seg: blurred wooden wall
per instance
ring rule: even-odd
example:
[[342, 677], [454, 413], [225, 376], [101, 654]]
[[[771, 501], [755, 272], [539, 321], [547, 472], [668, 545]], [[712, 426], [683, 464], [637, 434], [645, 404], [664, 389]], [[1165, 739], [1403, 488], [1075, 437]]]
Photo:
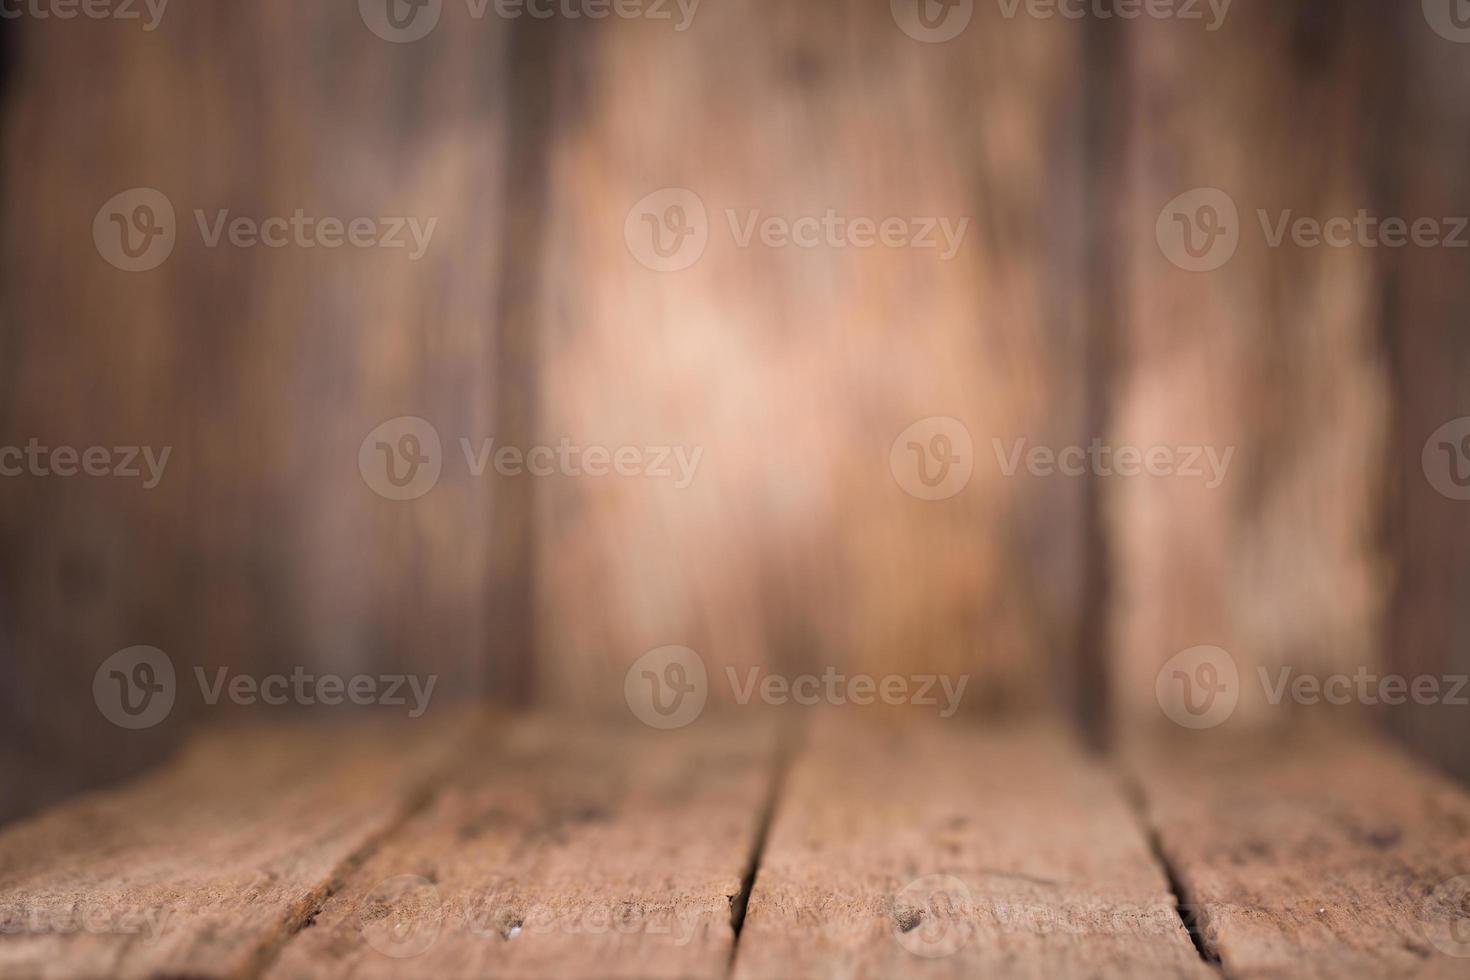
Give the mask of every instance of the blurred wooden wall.
[[[198, 713], [192, 696], [157, 730], [120, 734], [90, 702], [92, 672], [114, 650], [140, 643], [165, 648], [179, 668], [438, 673], [437, 703], [473, 697], [621, 712], [623, 673], [647, 649], [682, 643], [705, 657], [716, 703], [732, 700], [723, 669], [970, 674], [964, 707], [983, 714], [1060, 706], [1092, 724], [1164, 726], [1153, 686], [1160, 664], [1198, 643], [1228, 648], [1242, 670], [1467, 669], [1457, 596], [1464, 515], [1423, 481], [1418, 452], [1435, 426], [1468, 414], [1460, 253], [1266, 249], [1255, 210], [1325, 216], [1383, 207], [1409, 214], [1466, 211], [1463, 47], [1428, 32], [1417, 9], [1237, 0], [1219, 32], [1195, 23], [1004, 19], [997, 4], [976, 3], [971, 26], [947, 43], [922, 43], [899, 29], [887, 4], [707, 0], [685, 32], [664, 21], [508, 22], [446, 2], [439, 27], [416, 43], [390, 44], [366, 29], [355, 4], [175, 2], [157, 32], [109, 21], [7, 21], [0, 443], [173, 446], [161, 487], [98, 479], [0, 479], [0, 771], [11, 811], [141, 765], [174, 744]], [[437, 217], [431, 248], [418, 263], [397, 252], [203, 248], [193, 209], [267, 216], [300, 209], [319, 215]], [[1084, 445], [1096, 434], [1115, 444], [1236, 447], [1226, 482], [1003, 476], [996, 447]], [[695, 481], [470, 476], [458, 443], [680, 446], [703, 451]], [[969, 220], [952, 261], [925, 250], [737, 247], [725, 212], [794, 218], [825, 213]], [[157, 187], [176, 206], [180, 243], [160, 269], [126, 274], [101, 260], [89, 231], [103, 201], [132, 186]], [[1181, 271], [1159, 249], [1154, 224], [1169, 199], [1199, 185], [1226, 189], [1245, 223], [1237, 255], [1212, 273]], [[430, 419], [442, 439], [444, 475], [423, 499], [389, 502], [364, 485], [357, 448], [377, 424], [402, 415]], [[641, 265], [623, 236], [630, 211], [648, 194], [673, 186], [697, 193], [709, 216], [706, 252], [687, 270], [660, 273]], [[910, 424], [939, 415], [963, 420], [971, 439], [969, 484], [946, 501], [915, 499], [889, 469], [889, 447]], [[1411, 711], [1394, 726], [1464, 772], [1463, 713]], [[1244, 698], [1240, 724], [1285, 717]]]
[[[498, 487], [452, 467], [418, 506], [386, 501], [369, 490], [357, 468], [358, 445], [380, 421], [405, 414], [432, 420], [452, 451], [456, 436], [493, 435], [497, 421], [497, 331], [507, 136], [506, 25], [494, 18], [400, 47], [370, 34], [353, 4], [174, 3], [155, 32], [117, 21], [6, 21], [13, 62], [6, 106], [1, 444], [172, 446], [172, 459], [158, 488], [106, 478], [0, 480], [0, 639], [7, 668], [0, 713], [6, 781], [39, 799], [143, 763], [176, 742], [199, 707], [193, 666], [262, 675], [302, 665], [319, 672], [437, 672], [440, 701], [496, 691], [489, 538]], [[419, 216], [439, 219], [427, 254], [411, 263], [403, 251], [204, 248], [193, 210], [263, 218], [300, 209], [317, 216]], [[173, 659], [182, 691], [170, 718], [150, 731], [120, 732], [91, 703], [91, 675], [111, 652], [140, 643], [160, 647]], [[122, 272], [103, 261], [91, 239], [92, 216], [114, 193], [143, 185], [163, 192], [177, 211], [178, 241], [171, 258], [150, 272]]]
[[[998, 8], [978, 4], [970, 28], [947, 44], [920, 43], [898, 29], [887, 5], [729, 1], [704, 5], [687, 33], [650, 21], [587, 23], [569, 31], [558, 73], [542, 341], [540, 438], [608, 445], [673, 444], [703, 449], [703, 464], [689, 488], [627, 480], [555, 480], [537, 486], [537, 605], [541, 696], [553, 701], [621, 710], [623, 674], [643, 652], [672, 643], [692, 647], [706, 660], [712, 700], [733, 701], [726, 668], [805, 672], [970, 674], [965, 706], [980, 711], [1050, 705], [1076, 642], [1083, 548], [1081, 484], [1001, 474], [991, 440], [1056, 446], [1083, 438], [1086, 305], [1082, 289], [1083, 87], [1080, 26], [1063, 21], [1002, 21]], [[729, 219], [821, 217], [828, 208], [845, 217], [966, 219], [969, 228], [952, 260], [922, 249], [739, 246]], [[912, 424], [936, 415], [965, 421], [972, 441], [973, 475], [963, 491], [940, 502], [912, 498], [888, 470], [890, 445]], [[668, 187], [692, 190], [707, 213], [708, 243], [700, 260], [681, 272], [646, 269], [624, 243], [625, 216], [645, 196]]]
[[[1448, 467], [1431, 439], [1444, 425], [1470, 415], [1470, 249], [1404, 249], [1391, 258], [1383, 331], [1393, 374], [1394, 401], [1390, 432], [1390, 475], [1385, 536], [1396, 574], [1388, 611], [1387, 652], [1394, 669], [1412, 676], [1470, 676], [1470, 502], [1445, 496], [1431, 484], [1423, 457], [1427, 445], [1439, 464]], [[1405, 70], [1395, 84], [1396, 110], [1385, 140], [1390, 164], [1383, 178], [1394, 210], [1407, 216], [1470, 216], [1470, 72], [1470, 43], [1456, 43], [1420, 27], [1407, 10], [1402, 55]], [[1408, 742], [1464, 778], [1470, 778], [1470, 713], [1463, 704], [1405, 705], [1388, 709], [1388, 721]], [[1433, 473], [1443, 481], [1447, 469]]]
[[[1128, 254], [1120, 300], [1119, 367], [1109, 437], [1115, 445], [1204, 447], [1234, 454], [1223, 480], [1134, 478], [1107, 481], [1110, 537], [1114, 542], [1112, 639], [1118, 712], [1124, 720], [1169, 726], [1156, 701], [1155, 677], [1170, 657], [1203, 644], [1224, 649], [1236, 663], [1241, 697], [1232, 724], [1270, 724], [1288, 721], [1294, 705], [1268, 706], [1258, 671], [1326, 674], [1365, 666], [1382, 673], [1383, 615], [1391, 574], [1381, 532], [1392, 372], [1382, 343], [1385, 249], [1270, 246], [1259, 216], [1326, 219], [1384, 206], [1375, 178], [1385, 159], [1383, 140], [1395, 39], [1407, 24], [1375, 2], [1235, 3], [1223, 28], [1212, 34], [1189, 22], [1140, 20], [1124, 31], [1122, 70], [1128, 95], [1126, 162], [1114, 221]], [[1171, 200], [1199, 188], [1217, 188], [1235, 204], [1238, 247], [1217, 269], [1181, 269], [1162, 248], [1155, 224]]]

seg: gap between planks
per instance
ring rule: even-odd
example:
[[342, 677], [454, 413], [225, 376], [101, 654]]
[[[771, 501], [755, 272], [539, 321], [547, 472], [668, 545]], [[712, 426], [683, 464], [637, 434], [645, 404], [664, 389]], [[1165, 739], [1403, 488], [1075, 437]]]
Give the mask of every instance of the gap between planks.
[[[686, 732], [625, 731], [547, 715], [473, 724], [418, 740], [316, 730], [205, 738], [174, 765], [121, 790], [83, 799], [0, 832], [0, 923], [11, 923], [32, 902], [175, 903], [178, 926], [152, 948], [114, 935], [0, 935], [0, 973], [14, 977], [191, 975], [286, 978], [366, 976], [824, 977], [957, 976], [975, 972], [1023, 976], [1459, 976], [1462, 964], [1421, 933], [1454, 926], [1452, 897], [1434, 906], [1435, 886], [1470, 870], [1470, 806], [1464, 793], [1368, 737], [1180, 738], [1123, 749], [1121, 774], [1082, 753], [1060, 726], [913, 725], [828, 713], [804, 731], [703, 720]], [[402, 878], [434, 889], [431, 945], [419, 951], [382, 925], [412, 918], [419, 896]], [[687, 924], [683, 946], [655, 934], [608, 935], [606, 922], [659, 923]], [[602, 930], [534, 930], [547, 916], [603, 916]], [[1063, 928], [1035, 929], [1016, 910], [1043, 910]], [[959, 883], [964, 902], [951, 891], [912, 887], [934, 877]]]

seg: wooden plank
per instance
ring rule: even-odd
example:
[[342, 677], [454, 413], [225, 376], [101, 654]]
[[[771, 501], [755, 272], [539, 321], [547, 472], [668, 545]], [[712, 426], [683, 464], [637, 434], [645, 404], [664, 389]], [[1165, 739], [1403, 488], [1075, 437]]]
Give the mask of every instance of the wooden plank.
[[[1464, 248], [1408, 248], [1389, 250], [1394, 276], [1385, 311], [1384, 336], [1394, 374], [1394, 405], [1389, 436], [1391, 479], [1388, 484], [1386, 534], [1396, 575], [1387, 615], [1389, 670], [1409, 676], [1470, 675], [1470, 603], [1465, 602], [1470, 544], [1470, 490], [1457, 485], [1466, 464], [1460, 453], [1448, 456], [1444, 446], [1462, 447], [1470, 408], [1470, 277], [1464, 276]], [[1394, 106], [1399, 125], [1387, 142], [1395, 154], [1393, 208], [1385, 213], [1412, 219], [1463, 215], [1470, 196], [1470, 91], [1465, 84], [1466, 48], [1423, 26], [1425, 7], [1406, 5], [1396, 8], [1403, 19], [1404, 69]], [[1410, 704], [1383, 708], [1390, 725], [1416, 749], [1470, 781], [1470, 747], [1463, 704]]]
[[[536, 488], [538, 693], [568, 705], [619, 705], [622, 675], [641, 653], [671, 643], [686, 644], [708, 659], [711, 703], [734, 701], [723, 668], [802, 674], [833, 665], [844, 671], [970, 673], [992, 703], [1048, 705], [1053, 695], [1039, 661], [1073, 645], [1081, 580], [1079, 481], [1006, 473], [992, 443], [1061, 446], [1083, 441], [1084, 296], [1080, 290], [1082, 25], [1069, 19], [1005, 18], [997, 4], [975, 4], [967, 27], [947, 43], [923, 43], [900, 28], [889, 4], [725, 0], [702, 4], [685, 32], [646, 18], [568, 21], [557, 85], [540, 341], [541, 442], [610, 447], [676, 446], [702, 459], [692, 477], [543, 480]], [[667, 216], [667, 187], [690, 191], [686, 216], [708, 234], [689, 239], [688, 268], [659, 272], [645, 221]], [[850, 243], [849, 232], [887, 219], [968, 222], [957, 249]], [[941, 426], [958, 458], [948, 499], [920, 499], [915, 446], [932, 451]], [[811, 247], [768, 244], [760, 228], [829, 220], [839, 221]], [[958, 419], [965, 432], [941, 422], [905, 432], [923, 419]]]
[[[1359, 0], [1326, 6], [1308, 0], [1234, 4], [1221, 31], [1207, 32], [1186, 21], [1143, 18], [1126, 25], [1124, 48], [1132, 91], [1122, 125], [1129, 132], [1129, 172], [1114, 223], [1127, 276], [1120, 290], [1120, 350], [1107, 443], [1115, 447], [1193, 447], [1176, 457], [1176, 475], [1109, 478], [1106, 511], [1111, 521], [1113, 693], [1120, 721], [1155, 720], [1154, 674], [1175, 653], [1203, 644], [1222, 646], [1236, 658], [1243, 676], [1285, 665], [1350, 671], [1378, 663], [1383, 587], [1382, 542], [1373, 533], [1382, 488], [1389, 371], [1377, 345], [1385, 247], [1297, 247], [1289, 233], [1276, 248], [1261, 226], [1308, 217], [1322, 222], [1379, 206], [1371, 181], [1382, 134], [1375, 128], [1390, 5]], [[1274, 710], [1253, 685], [1242, 690], [1236, 721], [1268, 724]], [[1207, 239], [1201, 224], [1219, 215], [1225, 234]], [[1213, 243], [1196, 262], [1185, 250], [1184, 231], [1192, 248]], [[1185, 453], [1207, 461], [1185, 467]]]
[[1044, 727], [993, 733], [957, 725], [920, 728], [860, 728], [824, 721], [799, 756], [778, 804], [742, 931], [735, 978], [968, 976], [1057, 977], [1209, 976], [1210, 972], [1190, 943], [1162, 872], [1123, 797], [1105, 771], [1084, 761], [1061, 733]]
[[1203, 941], [1220, 959], [1229, 977], [1465, 977], [1470, 960], [1470, 877], [1470, 832], [1470, 795], [1387, 746], [1351, 731], [1314, 727], [1306, 731], [1266, 738], [1204, 734], [1187, 742], [1151, 743], [1132, 752], [1149, 819], [1188, 903], [1197, 909]]
[[725, 976], [733, 945], [732, 902], [740, 893], [771, 783], [775, 744], [759, 732], [699, 726], [676, 732], [605, 730], [545, 717], [526, 721], [481, 753], [484, 762], [468, 769], [361, 867], [294, 941], [268, 975], [275, 978], [420, 976], [656, 978]]
[[[0, 206], [10, 218], [0, 230], [0, 446], [172, 448], [167, 470], [153, 490], [142, 479], [23, 477], [0, 480], [0, 635], [10, 672], [0, 696], [0, 768], [25, 778], [0, 798], [0, 817], [141, 769], [175, 749], [199, 703], [181, 700], [169, 725], [124, 741], [103, 718], [74, 710], [75, 698], [108, 653], [142, 642], [168, 650], [184, 673], [194, 665], [264, 674], [305, 666], [343, 673], [436, 672], [443, 688], [507, 699], [518, 670], [495, 605], [502, 589], [525, 604], [515, 554], [491, 567], [504, 527], [526, 522], [527, 482], [472, 476], [458, 440], [515, 439], [505, 379], [526, 368], [497, 335], [501, 271], [524, 267], [504, 256], [509, 143], [508, 20], [449, 3], [433, 33], [414, 44], [390, 44], [366, 28], [359, 3], [171, 3], [157, 31], [121, 29], [115, 20], [25, 17], [9, 22]], [[300, 209], [316, 234], [326, 218], [437, 221], [422, 256], [408, 228], [396, 236], [408, 248], [300, 247], [231, 247], [228, 232], [212, 247], [198, 224], [292, 216]], [[104, 261], [91, 230], [104, 201], [132, 187], [153, 187], [172, 203], [177, 246], [157, 269], [128, 273]], [[431, 422], [440, 437], [441, 478], [421, 500], [384, 500], [357, 450], [382, 422], [410, 415]], [[76, 86], [90, 93], [84, 112], [65, 94]]]
[[169, 766], [122, 790], [86, 797], [8, 829], [0, 838], [0, 974], [8, 978], [73, 977], [217, 976], [249, 973], [316, 910], [336, 877], [406, 814], [442, 762], [460, 722], [413, 725], [291, 726], [237, 729], [201, 737]]

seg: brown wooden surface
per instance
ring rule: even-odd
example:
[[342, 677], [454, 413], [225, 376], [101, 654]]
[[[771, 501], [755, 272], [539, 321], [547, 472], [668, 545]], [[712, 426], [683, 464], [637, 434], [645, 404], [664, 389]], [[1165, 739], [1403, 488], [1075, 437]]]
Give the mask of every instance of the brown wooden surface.
[[[169, 445], [174, 455], [156, 491], [110, 480], [0, 480], [0, 643], [12, 682], [0, 691], [0, 777], [24, 789], [0, 797], [0, 818], [139, 767], [184, 738], [197, 705], [183, 701], [166, 726], [123, 740], [74, 696], [103, 658], [126, 645], [152, 643], [187, 667], [432, 670], [451, 695], [617, 706], [620, 674], [645, 649], [683, 642], [720, 667], [975, 672], [966, 710], [1067, 701], [1095, 725], [1109, 696], [1123, 717], [1154, 717], [1152, 674], [1169, 655], [1200, 642], [1224, 645], [1241, 663], [1352, 671], [1360, 664], [1463, 674], [1463, 510], [1425, 487], [1416, 454], [1438, 423], [1467, 414], [1460, 250], [1264, 249], [1256, 208], [1323, 217], [1386, 206], [1410, 218], [1466, 211], [1464, 48], [1434, 34], [1415, 4], [1236, 3], [1218, 32], [1193, 21], [1011, 18], [980, 2], [966, 31], [943, 45], [913, 41], [881, 4], [731, 0], [703, 5], [686, 32], [660, 20], [510, 21], [450, 3], [428, 38], [401, 46], [374, 37], [353, 5], [197, 0], [172, 5], [156, 32], [104, 20], [21, 17], [9, 26], [0, 256], [0, 445]], [[392, 253], [203, 249], [193, 210], [268, 216], [302, 208], [316, 215], [437, 217], [433, 246], [417, 264]], [[1103, 423], [1111, 443], [1236, 446], [1226, 485], [1209, 492], [1188, 481], [1002, 478], [992, 439], [1055, 447], [1088, 440]], [[702, 447], [705, 456], [692, 488], [633, 480], [469, 478], [460, 440]], [[725, 208], [771, 215], [934, 216], [971, 221], [952, 262], [920, 250], [733, 247]], [[1248, 239], [1225, 269], [1187, 274], [1164, 261], [1153, 236], [1156, 213], [1174, 193], [1210, 183], [1234, 195]], [[100, 259], [86, 230], [102, 201], [133, 186], [155, 186], [174, 201], [182, 235], [172, 258], [151, 273], [123, 274]], [[352, 465], [356, 445], [383, 419], [427, 417], [442, 437], [446, 472], [430, 497], [400, 505], [374, 496]], [[686, 185], [708, 204], [713, 240], [693, 269], [661, 275], [639, 266], [621, 240], [625, 217], [639, 196]], [[936, 504], [906, 497], [887, 472], [886, 451], [905, 425], [938, 414], [969, 425], [976, 473], [962, 495]], [[1392, 720], [1420, 749], [1469, 772], [1453, 706], [1414, 706]]]
[[[166, 650], [184, 676], [193, 664], [260, 674], [303, 665], [314, 672], [403, 671], [440, 674], [437, 697], [507, 698], [515, 690], [500, 666], [526, 650], [496, 647], [507, 620], [489, 618], [498, 593], [491, 548], [508, 564], [521, 559], [490, 527], [508, 504], [493, 476], [470, 478], [458, 439], [513, 438], [497, 428], [504, 405], [497, 334], [507, 100], [504, 18], [469, 20], [463, 4], [449, 4], [438, 30], [414, 45], [387, 44], [365, 28], [356, 3], [202, 1], [170, 4], [156, 32], [87, 17], [7, 20], [6, 36], [15, 56], [3, 131], [5, 232], [0, 237], [0, 445], [172, 446], [163, 482], [149, 491], [126, 479], [16, 477], [0, 480], [0, 629], [10, 682], [0, 694], [0, 774], [12, 771], [27, 793], [2, 794], [0, 815], [135, 767], [184, 739], [198, 699], [182, 698], [168, 724], [125, 740], [82, 699], [96, 666], [116, 650], [142, 643]], [[409, 262], [405, 250], [205, 247], [194, 215], [289, 216], [298, 208], [317, 218], [412, 216], [438, 222], [423, 258]], [[368, 488], [357, 466], [358, 447], [377, 425], [395, 416], [421, 416], [439, 429], [445, 461], [439, 485], [418, 501], [386, 501]], [[92, 218], [112, 195], [142, 185], [165, 193], [176, 211], [177, 247], [159, 268], [122, 272], [103, 261], [91, 237]]]
[[[1378, 342], [1387, 248], [1269, 246], [1257, 212], [1274, 224], [1283, 212], [1320, 221], [1383, 207], [1373, 176], [1387, 152], [1379, 127], [1387, 79], [1381, 62], [1391, 53], [1391, 6], [1364, 0], [1326, 5], [1313, 0], [1234, 4], [1222, 29], [1211, 33], [1185, 21], [1142, 18], [1120, 33], [1129, 91], [1125, 119], [1128, 164], [1112, 221], [1125, 251], [1119, 364], [1109, 436], [1113, 445], [1235, 447], [1229, 470], [1217, 488], [1200, 479], [1140, 477], [1105, 480], [1113, 551], [1113, 689], [1121, 725], [1155, 720], [1154, 676], [1171, 655], [1199, 645], [1222, 646], [1237, 660], [1242, 681], [1237, 723], [1266, 722], [1270, 712], [1254, 679], [1256, 666], [1314, 672], [1376, 668], [1387, 577], [1377, 520], [1387, 457], [1388, 367]], [[1211, 271], [1185, 271], [1168, 260], [1155, 234], [1159, 214], [1177, 196], [1201, 186], [1223, 190], [1236, 204], [1239, 245], [1227, 263]]]
[[213, 733], [191, 746], [177, 761], [125, 789], [81, 798], [45, 815], [18, 824], [0, 835], [0, 974], [8, 978], [227, 976], [251, 972], [312, 915], [340, 875], [404, 818], [426, 789], [435, 783], [464, 723], [379, 727], [285, 726]]
[[[1470, 585], [1465, 556], [1470, 555], [1470, 501], [1446, 497], [1430, 483], [1422, 458], [1427, 443], [1443, 425], [1470, 415], [1470, 276], [1466, 276], [1467, 249], [1413, 248], [1396, 250], [1385, 328], [1386, 342], [1394, 368], [1395, 412], [1392, 421], [1386, 533], [1396, 576], [1388, 616], [1386, 656], [1391, 670], [1410, 676], [1470, 675], [1470, 604], [1464, 600]], [[1403, 9], [1407, 39], [1404, 77], [1390, 145], [1395, 152], [1389, 184], [1393, 187], [1394, 212], [1410, 218], [1470, 215], [1470, 101], [1462, 92], [1470, 63], [1470, 49], [1422, 28], [1418, 4]], [[1470, 738], [1466, 738], [1465, 704], [1405, 705], [1387, 710], [1389, 722], [1415, 749], [1470, 780]]]
[[[1082, 440], [1084, 340], [1076, 202], [1081, 194], [1081, 33], [1074, 20], [1004, 19], [996, 4], [976, 3], [970, 27], [946, 44], [919, 43], [897, 28], [888, 4], [723, 0], [702, 5], [687, 32], [651, 21], [569, 22], [558, 77], [542, 331], [543, 442], [569, 437], [604, 446], [661, 444], [704, 449], [693, 485], [631, 479], [544, 480], [538, 487], [538, 670], [547, 702], [584, 705], [617, 702], [625, 669], [643, 652], [671, 643], [693, 647], [709, 662], [712, 701], [732, 699], [721, 669], [973, 672], [968, 711], [1051, 703], [1049, 679], [1071, 662], [1081, 561], [1079, 481], [1002, 475], [991, 440], [1056, 446]], [[843, 217], [968, 219], [962, 245], [948, 262], [933, 249], [739, 246], [728, 219], [821, 217], [828, 209]], [[905, 494], [889, 471], [889, 448], [909, 425], [931, 416], [953, 416], [969, 428], [974, 471], [967, 487], [950, 499], [926, 502]], [[683, 271], [655, 272], [638, 263], [623, 240], [626, 216], [645, 194], [685, 187], [703, 200], [710, 234], [702, 258]]]
[[753, 854], [774, 774], [775, 746], [768, 728], [699, 726], [678, 732], [608, 730], [538, 718], [488, 739], [469, 753], [437, 799], [359, 868], [269, 972], [272, 978], [432, 976], [455, 977], [664, 978], [724, 976], [733, 947], [732, 909]]
[[1197, 910], [1205, 948], [1220, 957], [1226, 977], [1380, 978], [1399, 977], [1465, 977], [1470, 944], [1470, 877], [1454, 886], [1455, 879], [1470, 874], [1470, 794], [1379, 741], [1350, 730], [1325, 728], [1244, 739], [1211, 733], [1136, 749], [1131, 768], [1139, 780], [1147, 819], [1177, 877], [1186, 903]]
[[780, 749], [769, 719], [707, 719], [674, 733], [557, 718], [463, 719], [425, 726], [249, 729], [211, 733], [170, 765], [128, 787], [75, 801], [0, 833], [0, 974], [8, 978], [148, 976], [637, 978], [1120, 977], [1461, 977], [1470, 948], [1470, 795], [1353, 728], [1312, 728], [1270, 738], [1214, 732], [1166, 743], [1129, 743], [1121, 772], [1087, 757], [1055, 726], [889, 725], [871, 716], [826, 714]]
[[1017, 976], [1021, 977], [1209, 977], [1174, 908], [1166, 880], [1115, 781], [1055, 728], [987, 732], [950, 724], [914, 729], [860, 726], [829, 720], [818, 725], [793, 765], [779, 800], [742, 931], [736, 979]]

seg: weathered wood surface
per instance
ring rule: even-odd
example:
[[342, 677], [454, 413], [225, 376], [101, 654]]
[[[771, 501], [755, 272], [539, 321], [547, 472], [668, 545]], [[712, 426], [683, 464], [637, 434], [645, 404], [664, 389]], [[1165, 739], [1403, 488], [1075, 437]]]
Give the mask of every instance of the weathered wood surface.
[[[1296, 246], [1288, 234], [1272, 248], [1260, 213], [1273, 233], [1281, 218], [1325, 221], [1383, 207], [1373, 178], [1386, 153], [1380, 129], [1394, 6], [1363, 0], [1327, 5], [1308, 0], [1273, 3], [1236, 3], [1218, 32], [1182, 20], [1138, 19], [1119, 33], [1131, 90], [1122, 119], [1129, 147], [1114, 222], [1125, 255], [1119, 364], [1108, 440], [1113, 447], [1207, 447], [1230, 462], [1220, 475], [1114, 477], [1106, 480], [1112, 554], [1114, 693], [1122, 724], [1155, 721], [1154, 675], [1173, 654], [1205, 643], [1229, 650], [1246, 679], [1259, 665], [1317, 671], [1375, 667], [1387, 583], [1378, 518], [1387, 453], [1388, 366], [1378, 345], [1387, 248]], [[1258, 685], [1244, 684], [1237, 723], [1265, 722], [1268, 711]], [[1183, 219], [1203, 260], [1192, 268], [1178, 232]], [[1233, 214], [1218, 199], [1175, 199], [1200, 187], [1228, 194]], [[1201, 220], [1217, 214], [1223, 234], [1211, 238]]]
[[741, 892], [774, 776], [775, 746], [770, 729], [700, 725], [676, 732], [606, 730], [545, 718], [524, 722], [472, 753], [434, 803], [397, 832], [327, 903], [312, 927], [297, 936], [268, 975], [273, 978], [436, 976], [664, 979], [725, 976], [733, 949], [732, 905]]
[[1180, 884], [1184, 901], [1197, 914], [1205, 947], [1220, 957], [1226, 977], [1378, 978], [1399, 977], [1465, 977], [1470, 949], [1470, 876], [1470, 829], [1470, 794], [1381, 743], [1346, 728], [1313, 727], [1297, 734], [1242, 739], [1217, 732], [1133, 747], [1130, 767], [1139, 781], [1146, 816]]
[[438, 775], [465, 723], [381, 726], [289, 726], [218, 732], [191, 745], [176, 762], [119, 791], [88, 796], [10, 828], [0, 838], [0, 974], [7, 978], [230, 976], [251, 972], [312, 915], [339, 875], [403, 818]]
[[[283, 0], [170, 3], [155, 32], [124, 21], [22, 17], [5, 22], [13, 62], [6, 94], [0, 289], [0, 446], [145, 446], [172, 451], [160, 484], [145, 491], [141, 480], [20, 476], [0, 480], [0, 634], [10, 681], [0, 689], [0, 773], [14, 772], [27, 791], [0, 798], [0, 815], [135, 768], [180, 741], [197, 704], [183, 699], [169, 724], [126, 740], [76, 696], [106, 655], [135, 643], [162, 647], [180, 664], [267, 673], [302, 665], [347, 674], [388, 670], [440, 674], [442, 696], [502, 697], [512, 690], [503, 620], [490, 618], [507, 572], [521, 557], [490, 526], [510, 503], [507, 483], [469, 474], [458, 439], [515, 438], [499, 428], [507, 403], [498, 338], [507, 119], [506, 19], [470, 19], [464, 4], [447, 4], [438, 29], [413, 45], [389, 44], [365, 27], [356, 2], [305, 5]], [[405, 217], [438, 222], [421, 258], [409, 260], [414, 249], [208, 246], [198, 219], [291, 217], [298, 208], [314, 220]], [[402, 415], [425, 418], [441, 435], [443, 474], [428, 496], [405, 502], [382, 499], [358, 471], [358, 448], [379, 423]], [[141, 185], [163, 193], [175, 209], [176, 248], [157, 269], [127, 273], [105, 262], [92, 238], [93, 217], [113, 195]]]
[[[697, 649], [710, 663], [711, 701], [731, 700], [721, 669], [973, 672], [978, 695], [964, 709], [1046, 704], [1054, 698], [1040, 661], [1066, 662], [1073, 648], [1081, 560], [1079, 480], [1004, 474], [993, 443], [1060, 446], [1083, 440], [1080, 372], [1085, 348], [1080, 273], [1082, 27], [1072, 20], [1005, 19], [998, 5], [977, 3], [968, 27], [946, 43], [923, 43], [900, 30], [888, 4], [727, 0], [702, 4], [687, 31], [646, 19], [568, 22], [558, 71], [541, 347], [542, 439], [612, 447], [666, 445], [704, 453], [692, 480], [622, 478], [549, 480], [537, 485], [539, 691], [548, 701], [586, 705], [617, 699], [623, 671], [644, 651], [676, 642]], [[636, 257], [624, 233], [642, 198], [669, 187], [698, 195], [708, 242], [687, 268], [655, 272]], [[911, 424], [945, 415], [967, 427], [952, 443], [971, 475], [947, 500], [916, 500], [890, 473], [890, 449]], [[844, 222], [927, 219], [940, 247], [857, 245], [822, 231], [815, 246], [767, 245], [757, 224], [826, 218]], [[966, 226], [951, 257], [934, 221]], [[930, 452], [932, 432], [912, 437]]]
[[[1392, 254], [1392, 289], [1385, 315], [1386, 342], [1395, 379], [1386, 528], [1396, 579], [1387, 615], [1390, 669], [1408, 675], [1470, 675], [1470, 603], [1465, 602], [1470, 533], [1470, 488], [1462, 485], [1470, 466], [1462, 439], [1470, 432], [1470, 407], [1470, 286], [1466, 248], [1402, 248]], [[1470, 99], [1465, 95], [1470, 48], [1424, 28], [1420, 4], [1404, 5], [1405, 67], [1390, 146], [1394, 152], [1392, 211], [1407, 218], [1449, 219], [1470, 214]], [[1466, 737], [1466, 706], [1450, 704], [1411, 704], [1387, 709], [1389, 723], [1415, 747], [1470, 780], [1470, 738]], [[1444, 445], [1456, 448], [1452, 464]]]
[[1167, 881], [1123, 796], [1106, 770], [1085, 761], [1058, 728], [984, 732], [960, 724], [912, 728], [857, 727], [827, 720], [818, 725], [792, 765], [779, 800], [741, 935], [735, 979], [929, 977], [1210, 977], [1177, 914]]
[[[891, 725], [826, 715], [782, 756], [770, 725], [709, 720], [674, 733], [587, 724], [551, 716], [390, 727], [250, 729], [208, 735], [173, 764], [125, 789], [81, 799], [0, 833], [0, 974], [8, 978], [189, 976], [298, 978], [427, 976], [676, 978], [1079, 977], [1461, 977], [1470, 951], [1470, 795], [1354, 729], [1298, 728], [1273, 739], [1215, 731], [1165, 743], [1131, 741], [1122, 774], [1084, 757], [1055, 725], [984, 729], [962, 724]], [[1185, 929], [1175, 891], [1198, 928], [1203, 957]]]

